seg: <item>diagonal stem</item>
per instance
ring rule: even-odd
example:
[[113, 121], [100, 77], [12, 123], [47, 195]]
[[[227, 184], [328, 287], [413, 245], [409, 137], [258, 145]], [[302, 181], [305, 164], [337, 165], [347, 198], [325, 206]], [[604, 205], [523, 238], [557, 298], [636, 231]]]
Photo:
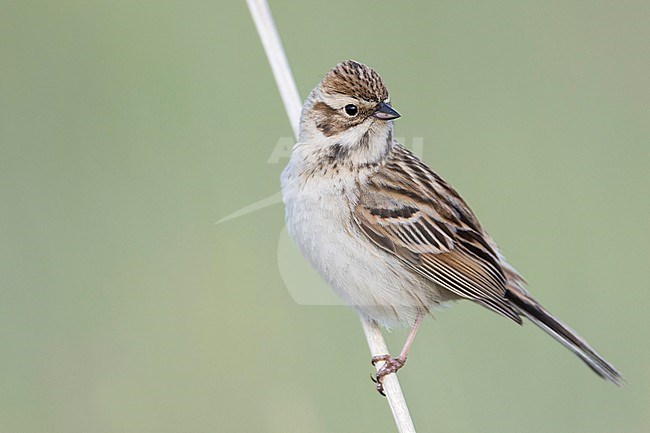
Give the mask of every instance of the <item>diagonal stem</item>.
[[[399, 433], [415, 433], [415, 429], [403, 394], [396, 374], [389, 374], [383, 378], [383, 391], [386, 396]], [[381, 332], [376, 322], [368, 320], [360, 316], [363, 328], [372, 357], [389, 353], [388, 349]], [[382, 360], [376, 363], [377, 372], [383, 367], [384, 363]]]
[[[282, 46], [267, 0], [247, 0], [248, 6], [269, 61], [296, 139], [298, 139], [299, 131], [299, 119], [302, 105], [293, 76], [289, 67], [286, 55]], [[392, 374], [385, 378], [384, 386], [386, 395], [399, 433], [414, 433], [415, 429], [404, 397], [396, 375]], [[376, 322], [368, 320], [360, 316], [363, 328], [372, 356], [389, 353], [381, 332]], [[377, 366], [379, 369], [383, 363], [379, 362]]]
[[247, 0], [249, 9], [264, 48], [286, 111], [296, 139], [297, 141], [299, 134], [299, 124], [300, 114], [302, 110], [302, 102], [300, 97], [281, 41], [278, 33], [267, 0]]

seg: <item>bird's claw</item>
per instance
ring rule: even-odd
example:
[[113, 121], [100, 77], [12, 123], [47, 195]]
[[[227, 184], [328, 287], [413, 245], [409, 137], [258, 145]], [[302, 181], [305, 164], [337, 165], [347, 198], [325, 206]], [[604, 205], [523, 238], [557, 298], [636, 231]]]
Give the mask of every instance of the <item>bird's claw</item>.
[[371, 359], [371, 363], [374, 367], [375, 366], [377, 362], [383, 361], [386, 362], [391, 359], [391, 356], [388, 354], [384, 354], [386, 355], [377, 355], [372, 357]]
[[386, 396], [384, 392], [383, 382], [383, 378], [389, 374], [396, 373], [399, 369], [403, 367], [406, 361], [406, 358], [393, 358], [389, 355], [381, 355], [377, 356], [373, 356], [371, 361], [372, 365], [376, 365], [376, 363], [382, 361], [386, 363], [377, 371], [376, 376], [371, 375], [371, 379], [376, 385], [376, 389], [382, 396]]

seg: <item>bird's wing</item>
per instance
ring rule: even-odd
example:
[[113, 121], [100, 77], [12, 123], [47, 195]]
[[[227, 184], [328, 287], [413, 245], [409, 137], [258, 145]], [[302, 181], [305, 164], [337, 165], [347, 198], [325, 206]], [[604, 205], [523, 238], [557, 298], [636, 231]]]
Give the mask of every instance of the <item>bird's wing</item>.
[[473, 213], [456, 191], [401, 145], [395, 144], [386, 165], [370, 178], [366, 187], [362, 189], [357, 206], [353, 212], [354, 219], [363, 233], [376, 245], [399, 258], [414, 270], [439, 285], [461, 297], [475, 301], [519, 323], [521, 319], [505, 298], [507, 282], [511, 269], [504, 264], [492, 241], [482, 228]]

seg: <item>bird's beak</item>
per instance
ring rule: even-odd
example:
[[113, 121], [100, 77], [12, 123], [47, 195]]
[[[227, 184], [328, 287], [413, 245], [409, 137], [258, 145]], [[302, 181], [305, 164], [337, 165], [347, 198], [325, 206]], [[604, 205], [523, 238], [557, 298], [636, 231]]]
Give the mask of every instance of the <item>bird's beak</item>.
[[384, 102], [380, 102], [377, 107], [376, 112], [372, 115], [376, 118], [383, 120], [388, 120], [395, 119], [401, 117], [399, 113], [394, 110], [391, 106]]

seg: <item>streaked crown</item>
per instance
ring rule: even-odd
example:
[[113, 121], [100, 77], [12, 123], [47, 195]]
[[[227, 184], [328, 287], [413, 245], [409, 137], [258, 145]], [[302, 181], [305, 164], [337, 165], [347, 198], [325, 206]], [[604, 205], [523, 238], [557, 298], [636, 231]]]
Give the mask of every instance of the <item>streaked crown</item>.
[[370, 102], [380, 102], [385, 101], [388, 97], [388, 92], [380, 76], [371, 68], [365, 65], [352, 60], [348, 60], [340, 63], [330, 70], [321, 83], [321, 89], [323, 92], [335, 95], [337, 94], [350, 96]]

